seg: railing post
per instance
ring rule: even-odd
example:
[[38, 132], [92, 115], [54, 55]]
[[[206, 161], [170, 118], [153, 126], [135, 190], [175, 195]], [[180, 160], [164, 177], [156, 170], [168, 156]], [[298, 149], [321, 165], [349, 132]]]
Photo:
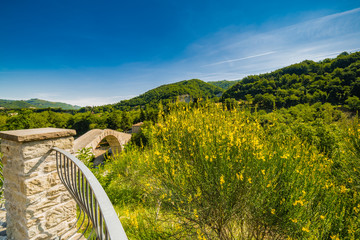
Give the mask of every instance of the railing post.
[[67, 230], [76, 220], [76, 204], [60, 181], [57, 173], [55, 155], [51, 150], [53, 146], [72, 152], [75, 130], [48, 128], [42, 128], [40, 129], [35, 129], [8, 131], [0, 132], [1, 144], [1, 150], [4, 155], [3, 160], [4, 169], [3, 169], [7, 218], [7, 235], [8, 239], [27, 240], [53, 239]]

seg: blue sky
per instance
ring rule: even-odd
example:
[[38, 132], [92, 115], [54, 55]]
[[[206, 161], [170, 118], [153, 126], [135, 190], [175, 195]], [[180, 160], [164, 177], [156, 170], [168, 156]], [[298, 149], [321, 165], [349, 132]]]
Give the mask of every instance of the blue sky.
[[0, 99], [20, 99], [39, 98], [54, 101], [60, 101], [83, 106], [113, 103], [136, 96], [160, 85], [193, 78], [198, 78], [205, 81], [228, 80], [240, 79], [248, 75], [268, 72], [307, 59], [316, 61], [329, 57], [333, 57], [344, 51], [352, 52], [360, 50], [360, 2], [356, 0], [322, 0], [282, 1], [182, 0], [134, 0], [130, 1], [64, 0], [0, 0]]

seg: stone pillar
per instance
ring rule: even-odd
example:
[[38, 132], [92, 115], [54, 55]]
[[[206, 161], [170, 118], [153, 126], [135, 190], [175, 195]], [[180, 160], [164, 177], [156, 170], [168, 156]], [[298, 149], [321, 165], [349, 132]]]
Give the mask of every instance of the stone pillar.
[[7, 233], [8, 239], [23, 240], [28, 240], [53, 239], [67, 230], [76, 220], [76, 204], [59, 179], [56, 168], [56, 161], [54, 151], [50, 151], [52, 147], [57, 147], [70, 152], [73, 148], [73, 137], [76, 133], [75, 130], [48, 128], [43, 128], [39, 129], [35, 129], [7, 131], [0, 132], [1, 144], [1, 150], [3, 154], [4, 195], [6, 201], [5, 205], [7, 213], [6, 219], [7, 223]]

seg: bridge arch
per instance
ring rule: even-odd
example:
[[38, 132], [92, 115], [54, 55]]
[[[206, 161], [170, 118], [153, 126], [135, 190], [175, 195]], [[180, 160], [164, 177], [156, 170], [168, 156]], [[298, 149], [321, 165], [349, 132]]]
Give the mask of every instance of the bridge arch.
[[130, 140], [131, 136], [131, 134], [124, 133], [120, 132], [110, 129], [92, 129], [78, 138], [74, 141], [74, 152], [75, 152], [83, 148], [87, 148], [91, 147], [92, 151], [93, 152], [94, 152], [96, 148], [103, 139], [105, 139], [109, 144], [111, 148], [114, 152], [117, 151], [121, 151], [124, 145]]

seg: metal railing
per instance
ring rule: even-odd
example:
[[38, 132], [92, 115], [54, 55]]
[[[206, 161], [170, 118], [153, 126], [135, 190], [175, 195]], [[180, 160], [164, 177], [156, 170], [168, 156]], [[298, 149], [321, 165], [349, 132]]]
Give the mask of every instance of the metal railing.
[[[67, 152], [55, 147], [53, 149], [56, 153], [56, 161], [58, 174], [60, 179], [76, 202], [79, 208], [79, 212], [77, 220], [72, 229], [77, 229], [70, 235], [64, 234], [58, 238], [60, 239], [80, 239], [87, 235], [87, 239], [111, 240], [127, 240], [127, 237], [119, 219], [106, 193], [92, 172], [78, 159]], [[77, 233], [82, 231], [82, 234]]]

